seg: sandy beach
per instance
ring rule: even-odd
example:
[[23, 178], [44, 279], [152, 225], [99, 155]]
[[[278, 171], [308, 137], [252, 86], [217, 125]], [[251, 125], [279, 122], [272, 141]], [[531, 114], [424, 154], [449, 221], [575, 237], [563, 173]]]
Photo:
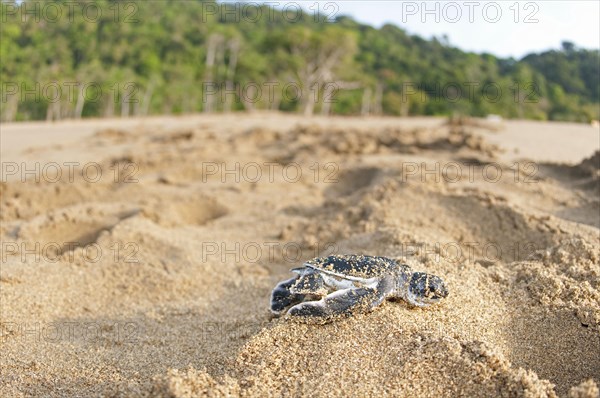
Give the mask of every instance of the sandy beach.
[[[599, 397], [600, 376], [600, 130], [584, 124], [519, 121], [490, 122], [472, 119], [450, 122], [444, 118], [312, 117], [259, 112], [252, 114], [205, 115], [11, 124], [0, 125], [2, 142], [0, 318], [0, 397], [51, 396], [111, 397], [292, 396], [331, 397], [397, 396], [402, 397]], [[322, 325], [271, 316], [268, 297], [277, 282], [292, 276], [289, 270], [312, 258], [333, 253], [357, 253], [389, 257], [444, 278], [451, 293], [441, 304], [426, 308], [413, 308], [402, 301], [386, 302], [373, 311]]]

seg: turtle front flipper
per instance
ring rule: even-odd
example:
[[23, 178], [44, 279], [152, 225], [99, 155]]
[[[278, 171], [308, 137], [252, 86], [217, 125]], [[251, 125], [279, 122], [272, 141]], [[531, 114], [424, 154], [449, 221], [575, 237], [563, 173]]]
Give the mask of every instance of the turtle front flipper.
[[334, 292], [317, 301], [309, 301], [298, 304], [292, 307], [287, 313], [293, 317], [317, 317], [324, 318], [350, 314], [356, 311], [366, 312], [372, 309], [381, 303], [385, 298], [384, 292], [376, 288], [349, 288]]
[[273, 289], [271, 297], [271, 309], [272, 313], [279, 315], [287, 308], [291, 306], [299, 303], [303, 301], [306, 295], [294, 293], [289, 289], [296, 284], [297, 276], [288, 280], [282, 281]]
[[[288, 289], [293, 293], [308, 296], [322, 296], [327, 295], [328, 291], [322, 276], [320, 273], [312, 271], [302, 273]], [[305, 298], [309, 299], [312, 297], [307, 297]]]

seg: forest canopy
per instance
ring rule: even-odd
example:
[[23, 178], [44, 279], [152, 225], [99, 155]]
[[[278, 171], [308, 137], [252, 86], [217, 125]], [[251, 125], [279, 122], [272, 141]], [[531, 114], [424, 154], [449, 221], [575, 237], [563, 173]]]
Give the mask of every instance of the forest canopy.
[[8, 121], [211, 112], [278, 110], [309, 114], [370, 115], [499, 115], [503, 117], [587, 122], [600, 118], [600, 61], [598, 49], [581, 49], [566, 41], [560, 49], [528, 55], [518, 60], [462, 51], [450, 45], [446, 38], [423, 39], [391, 24], [375, 28], [343, 16], [329, 18], [325, 12], [276, 9], [255, 3], [237, 4], [208, 1], [27, 1], [2, 1], [0, 65], [2, 121]]

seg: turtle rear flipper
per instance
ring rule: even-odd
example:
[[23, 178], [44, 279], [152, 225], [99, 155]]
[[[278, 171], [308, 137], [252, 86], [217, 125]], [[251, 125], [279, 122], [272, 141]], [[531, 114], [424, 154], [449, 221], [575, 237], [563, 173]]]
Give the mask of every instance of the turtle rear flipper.
[[376, 288], [350, 288], [334, 292], [317, 301], [310, 301], [301, 303], [294, 306], [288, 311], [289, 315], [295, 317], [319, 317], [324, 318], [350, 314], [355, 311], [368, 311], [380, 304], [384, 300], [386, 296], [383, 291]]
[[302, 294], [292, 293], [290, 289], [296, 282], [298, 278], [295, 277], [281, 282], [273, 289], [271, 297], [271, 310], [275, 315], [279, 315], [287, 308], [291, 306], [299, 303], [303, 301], [306, 296]]

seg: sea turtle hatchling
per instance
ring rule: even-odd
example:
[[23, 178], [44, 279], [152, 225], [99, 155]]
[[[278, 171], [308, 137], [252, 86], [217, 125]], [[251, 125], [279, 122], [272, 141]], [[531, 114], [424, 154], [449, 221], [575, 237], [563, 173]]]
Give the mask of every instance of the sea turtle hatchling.
[[292, 269], [297, 275], [293, 278], [281, 282], [274, 288], [271, 298], [271, 311], [278, 316], [286, 312], [292, 317], [327, 317], [348, 314], [358, 311], [368, 311], [379, 305], [387, 298], [397, 298], [402, 299], [415, 306], [426, 307], [448, 296], [448, 290], [440, 277], [421, 272], [413, 272], [409, 266], [401, 264], [390, 258], [360, 255], [335, 255], [327, 257], [318, 258], [305, 262], [302, 267]]

